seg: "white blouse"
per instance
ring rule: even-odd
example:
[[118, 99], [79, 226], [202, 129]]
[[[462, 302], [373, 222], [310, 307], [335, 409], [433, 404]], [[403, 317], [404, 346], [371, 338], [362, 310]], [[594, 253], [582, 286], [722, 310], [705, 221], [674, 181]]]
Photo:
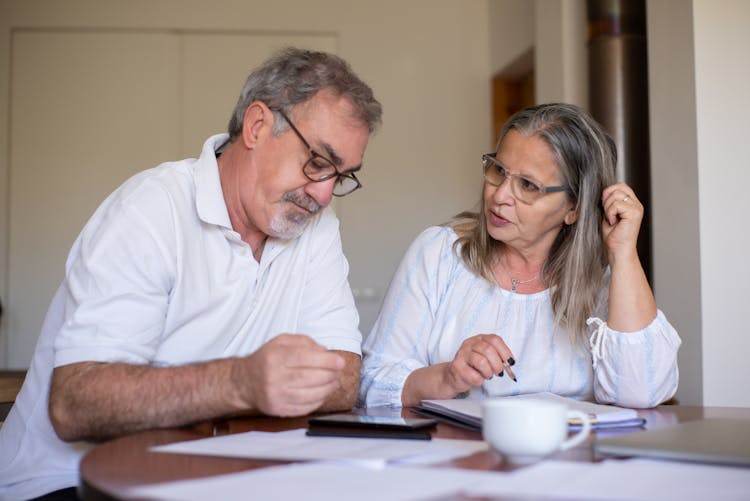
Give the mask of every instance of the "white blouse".
[[498, 334], [513, 352], [516, 363], [512, 368], [518, 380], [496, 376], [470, 391], [472, 397], [514, 395], [539, 392], [550, 392], [573, 398], [638, 408], [652, 407], [674, 396], [678, 385], [677, 351], [682, 341], [662, 312], [644, 329], [630, 333], [614, 331], [607, 326], [608, 273], [594, 316], [588, 320], [588, 347], [576, 336], [554, 324], [549, 290], [527, 295], [514, 293], [489, 282], [470, 271], [452, 248], [457, 236], [451, 227], [430, 227], [412, 243], [393, 278], [377, 321], [363, 345], [364, 356], [358, 405], [368, 407], [384, 405], [401, 406], [401, 395], [406, 378], [415, 369], [452, 360], [464, 340], [477, 334]]

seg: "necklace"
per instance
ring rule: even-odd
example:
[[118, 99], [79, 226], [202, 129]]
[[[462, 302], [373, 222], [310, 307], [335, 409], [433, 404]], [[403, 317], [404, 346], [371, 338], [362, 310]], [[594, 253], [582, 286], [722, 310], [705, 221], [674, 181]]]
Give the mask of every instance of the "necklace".
[[537, 274], [533, 277], [525, 280], [521, 280], [513, 278], [506, 264], [505, 263], [505, 259], [503, 255], [500, 263], [503, 269], [511, 282], [511, 292], [517, 292], [517, 286], [529, 283], [535, 281], [539, 278], [539, 274]]

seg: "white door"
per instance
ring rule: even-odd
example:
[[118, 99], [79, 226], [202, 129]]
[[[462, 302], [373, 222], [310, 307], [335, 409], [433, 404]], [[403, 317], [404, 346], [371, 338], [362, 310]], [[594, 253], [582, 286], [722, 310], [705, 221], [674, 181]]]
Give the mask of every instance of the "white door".
[[334, 52], [337, 46], [334, 35], [309, 35], [230, 33], [205, 31], [74, 29], [13, 30], [12, 35], [10, 90], [8, 249], [3, 328], [5, 344], [0, 343], [0, 367], [27, 368], [50, 300], [61, 280], [68, 251], [83, 225], [106, 195], [134, 173], [162, 162], [198, 155], [204, 139], [215, 132], [223, 132], [247, 73], [273, 51], [288, 44]]

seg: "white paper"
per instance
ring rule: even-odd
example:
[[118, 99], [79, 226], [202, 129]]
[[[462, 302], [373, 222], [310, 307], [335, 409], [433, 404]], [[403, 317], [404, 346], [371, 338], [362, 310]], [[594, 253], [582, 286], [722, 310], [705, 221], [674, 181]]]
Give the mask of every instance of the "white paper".
[[347, 463], [299, 463], [213, 477], [145, 486], [130, 490], [126, 496], [161, 500], [254, 499], [332, 501], [355, 499], [359, 501], [411, 501], [440, 498], [447, 499], [462, 496], [586, 500], [654, 501], [658, 500], [703, 501], [715, 499], [730, 501], [747, 499], [750, 492], [750, 469], [643, 460], [609, 460], [601, 463], [546, 461], [510, 472], [475, 471], [452, 468], [389, 466], [382, 468], [366, 468]]
[[259, 432], [255, 431], [181, 442], [152, 447], [151, 451], [188, 454], [237, 457], [289, 461], [330, 460], [357, 462], [374, 466], [382, 466], [389, 462], [416, 463], [422, 464], [446, 461], [489, 449], [485, 442], [474, 440], [459, 440], [435, 438], [431, 440], [420, 440], [376, 438], [322, 437], [305, 436], [305, 428], [281, 432]]
[[547, 461], [515, 471], [499, 490], [497, 485], [478, 484], [465, 491], [472, 496], [495, 496], [510, 487], [518, 495], [548, 497], [559, 499], [629, 501], [704, 501], [708, 500], [743, 501], [750, 499], [750, 469], [643, 459], [609, 460], [598, 463]]
[[[404, 467], [389, 467], [378, 469], [359, 467], [349, 464], [312, 462], [265, 468], [204, 479], [174, 482], [136, 488], [128, 492], [127, 497], [161, 500], [203, 501], [207, 499], [220, 499], [224, 501], [255, 499], [282, 501], [385, 501], [403, 501], [433, 499], [447, 495], [457, 495], [475, 479], [473, 471], [452, 469]], [[493, 476], [499, 479], [508, 474], [495, 472]]]

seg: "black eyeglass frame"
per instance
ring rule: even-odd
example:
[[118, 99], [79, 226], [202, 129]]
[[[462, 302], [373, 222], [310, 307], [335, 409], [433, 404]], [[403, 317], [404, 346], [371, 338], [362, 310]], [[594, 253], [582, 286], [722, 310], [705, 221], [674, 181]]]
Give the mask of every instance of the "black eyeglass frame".
[[[569, 191], [569, 185], [545, 186], [524, 176], [520, 176], [517, 174], [510, 174], [507, 168], [496, 159], [496, 152], [482, 154], [483, 174], [487, 182], [494, 186], [498, 186], [502, 185], [502, 181], [499, 185], [494, 183], [487, 178], [487, 172], [491, 164], [492, 165], [501, 168], [505, 171], [505, 180], [510, 179], [513, 177], [518, 177], [535, 186], [537, 191], [539, 192], [539, 196], [530, 201], [526, 201], [516, 195], [514, 189], [513, 192], [517, 198], [525, 203], [532, 203], [545, 194], [550, 193], [564, 191]], [[511, 187], [513, 186], [511, 180]]]
[[[345, 196], [359, 189], [363, 186], [353, 172], [347, 173], [340, 172], [333, 162], [326, 157], [316, 152], [286, 114], [282, 110], [278, 109], [276, 111], [280, 114], [308, 150], [310, 157], [305, 163], [302, 168], [303, 173], [311, 182], [323, 182], [335, 177], [337, 178], [334, 185], [333, 195], [339, 197]], [[346, 191], [337, 193], [337, 188], [347, 186], [341, 183], [342, 178], [352, 180], [354, 183], [350, 189], [346, 189]], [[316, 165], [316, 162], [324, 162], [323, 166]], [[313, 169], [313, 173], [309, 172], [309, 169]], [[329, 172], [323, 172], [331, 168]]]

